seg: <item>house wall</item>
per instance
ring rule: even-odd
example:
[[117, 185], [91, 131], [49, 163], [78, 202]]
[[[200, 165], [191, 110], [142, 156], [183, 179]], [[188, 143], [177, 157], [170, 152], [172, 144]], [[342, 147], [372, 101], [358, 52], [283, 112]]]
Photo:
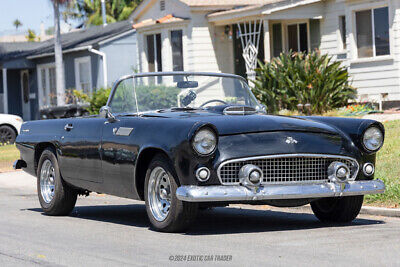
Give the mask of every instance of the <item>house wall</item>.
[[[122, 76], [124, 75], [133, 73], [134, 71], [138, 71], [138, 56], [137, 43], [136, 32], [132, 32], [127, 35], [123, 35], [121, 38], [115, 39], [100, 46], [99, 50], [107, 55], [106, 56], [107, 69], [108, 77], [108, 86], [112, 86], [113, 83]], [[98, 65], [97, 73], [99, 73], [96, 84], [101, 87], [102, 87], [104, 83], [103, 70], [103, 65], [101, 57], [99, 56], [100, 61]]]
[[[90, 52], [85, 50], [86, 51], [82, 51], [67, 53], [63, 55], [64, 66], [65, 76], [65, 89], [76, 89], [75, 76], [75, 58], [85, 57], [89, 56], [91, 58], [91, 62], [92, 84], [93, 88], [98, 88], [98, 73], [97, 71], [99, 67], [100, 61], [99, 56]], [[54, 56], [45, 57], [36, 59], [37, 66], [44, 64], [55, 64]]]
[[235, 74], [234, 51], [234, 44], [233, 37], [229, 38], [229, 37], [225, 32], [225, 26], [215, 26], [215, 34], [213, 40], [213, 44], [216, 56], [216, 60], [219, 72]]
[[[344, 64], [349, 67], [349, 72], [352, 77], [354, 87], [358, 89], [359, 100], [363, 101], [369, 99], [380, 101], [382, 98], [381, 93], [388, 93], [386, 100], [400, 100], [400, 2], [396, 0], [372, 1], [342, 1], [330, 0], [325, 2], [325, 14], [321, 24], [321, 30], [322, 36], [320, 48], [322, 52], [328, 53], [332, 55], [336, 58], [342, 59]], [[355, 10], [365, 9], [373, 7], [378, 7], [383, 4], [389, 6], [389, 20], [391, 43], [391, 55], [378, 58], [369, 58], [357, 59], [355, 24], [354, 14]], [[347, 37], [347, 49], [344, 51], [340, 51], [339, 18], [340, 15], [346, 15]]]
[[[218, 46], [219, 37], [215, 27], [209, 23], [206, 17], [207, 13], [203, 12], [193, 12], [191, 17], [191, 21], [188, 27], [188, 32], [190, 33], [188, 43], [188, 71], [203, 71], [216, 72], [220, 71], [220, 67], [217, 60], [217, 53], [219, 51]], [[220, 60], [220, 64], [223, 65], [221, 58], [222, 57], [218, 57]]]
[[136, 20], [141, 21], [149, 19], [158, 19], [165, 16], [169, 14], [173, 14], [175, 17], [188, 18], [190, 17], [190, 8], [179, 0], [167, 0], [169, 1], [165, 1], [165, 10], [161, 11], [160, 8], [160, 1], [155, 1], [154, 0], [155, 4], [150, 6], [143, 14], [142, 16], [136, 18]]
[[[30, 116], [27, 116], [27, 114], [23, 114], [22, 103], [21, 80], [21, 71], [27, 69], [7, 69], [7, 77], [8, 99], [8, 114], [12, 114], [17, 115], [22, 117], [26, 120], [34, 120], [39, 118], [38, 109], [37, 78], [36, 69], [28, 69], [29, 73], [30, 112]], [[1, 80], [0, 89], [0, 113], [4, 112], [3, 101], [3, 94], [2, 73], [0, 73], [0, 82]]]

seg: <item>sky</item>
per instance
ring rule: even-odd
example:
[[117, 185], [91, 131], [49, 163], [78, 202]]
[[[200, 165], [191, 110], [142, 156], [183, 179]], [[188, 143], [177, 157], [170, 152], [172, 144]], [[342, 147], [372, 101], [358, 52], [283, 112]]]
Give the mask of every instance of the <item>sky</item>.
[[[26, 32], [28, 28], [34, 30], [36, 34], [40, 34], [40, 25], [43, 21], [46, 30], [49, 26], [50, 27], [54, 26], [53, 14], [53, 10], [52, 5], [50, 0], [0, 0], [0, 36], [6, 35], [21, 34]], [[23, 26], [17, 31], [13, 25], [14, 19], [18, 19], [22, 22]], [[62, 21], [61, 30], [66, 30], [70, 27], [61, 20]], [[74, 26], [76, 26], [77, 22], [74, 22]]]

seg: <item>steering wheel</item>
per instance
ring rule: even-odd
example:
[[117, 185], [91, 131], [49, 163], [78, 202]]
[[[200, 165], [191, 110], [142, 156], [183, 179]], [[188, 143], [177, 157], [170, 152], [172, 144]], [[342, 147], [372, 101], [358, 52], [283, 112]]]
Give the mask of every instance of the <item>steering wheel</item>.
[[225, 105], [226, 105], [228, 104], [224, 101], [216, 99], [212, 99], [212, 100], [207, 101], [201, 105], [199, 106], [202, 107], [203, 107], [211, 103], [215, 102], [219, 102]]

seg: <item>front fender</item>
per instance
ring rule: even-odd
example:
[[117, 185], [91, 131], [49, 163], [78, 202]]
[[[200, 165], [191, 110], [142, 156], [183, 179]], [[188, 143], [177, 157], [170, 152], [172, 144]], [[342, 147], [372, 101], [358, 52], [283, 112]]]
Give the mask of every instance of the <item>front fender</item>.
[[362, 137], [364, 133], [369, 127], [374, 126], [379, 127], [385, 136], [385, 130], [383, 124], [379, 122], [374, 120], [349, 118], [333, 117], [309, 116], [306, 117], [302, 117], [307, 119], [328, 124], [337, 129], [349, 137], [352, 141], [359, 149], [364, 155], [369, 155], [377, 153], [375, 152], [371, 153], [365, 150], [362, 141]]

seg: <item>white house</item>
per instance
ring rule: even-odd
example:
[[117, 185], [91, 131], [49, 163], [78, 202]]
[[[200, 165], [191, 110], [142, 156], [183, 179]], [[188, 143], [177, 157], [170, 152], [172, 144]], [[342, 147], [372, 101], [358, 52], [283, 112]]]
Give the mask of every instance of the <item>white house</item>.
[[357, 88], [360, 100], [385, 101], [386, 107], [400, 102], [400, 0], [186, 0], [144, 0], [131, 16], [138, 35], [139, 61], [140, 71], [169, 71], [173, 70], [222, 72], [253, 75], [254, 64], [257, 58], [268, 61], [283, 51], [310, 51], [318, 48], [322, 53], [328, 53], [348, 66], [353, 80], [353, 86]]

